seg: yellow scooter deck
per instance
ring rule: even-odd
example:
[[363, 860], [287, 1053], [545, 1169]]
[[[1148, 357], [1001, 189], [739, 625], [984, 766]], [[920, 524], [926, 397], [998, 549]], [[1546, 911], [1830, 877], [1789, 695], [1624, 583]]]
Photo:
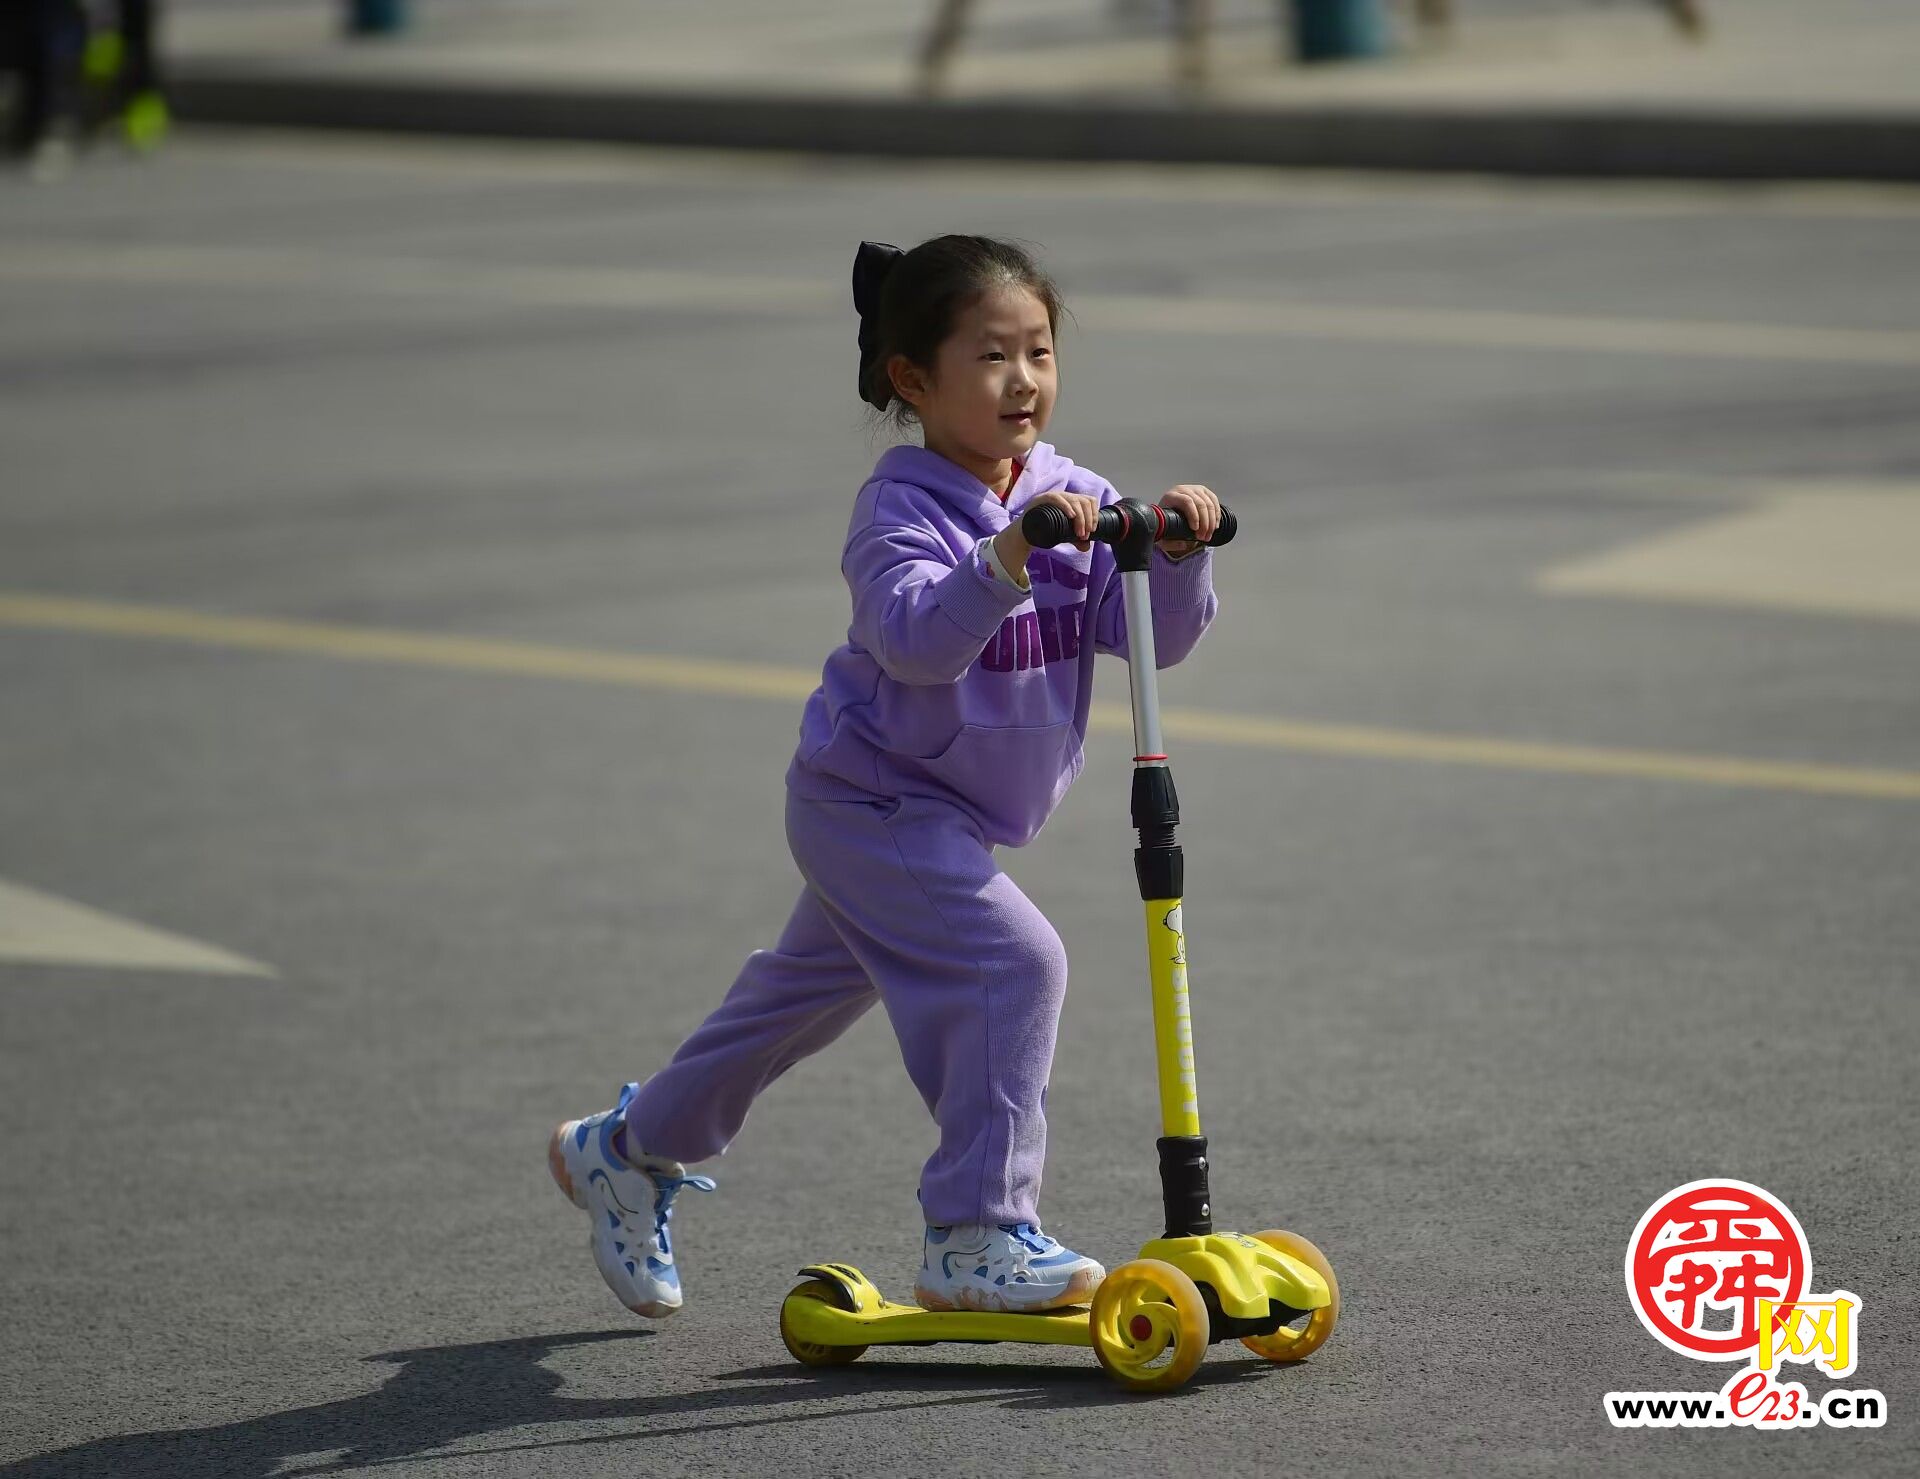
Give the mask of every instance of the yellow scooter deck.
[[[951, 1342], [1020, 1342], [1088, 1347], [1094, 1344], [1089, 1308], [1082, 1306], [1038, 1314], [966, 1311], [934, 1311], [890, 1301], [859, 1270], [847, 1264], [823, 1263], [801, 1271], [816, 1282], [816, 1293], [827, 1297], [808, 1297], [806, 1286], [790, 1295], [782, 1310], [783, 1333], [803, 1344], [824, 1347]], [[1242, 1234], [1226, 1233], [1186, 1238], [1155, 1240], [1142, 1249], [1142, 1258], [1165, 1260], [1214, 1292], [1221, 1314], [1240, 1319], [1259, 1318], [1276, 1302], [1301, 1311], [1321, 1310], [1334, 1300], [1328, 1279], [1298, 1256]]]
[[1003, 1341], [1089, 1347], [1091, 1343], [1089, 1312], [1085, 1306], [1038, 1314], [959, 1311], [929, 1311], [920, 1307], [883, 1301], [874, 1309], [852, 1312], [811, 1300], [793, 1302], [784, 1317], [792, 1334], [800, 1340], [826, 1346], [970, 1342], [991, 1343]]
[[1078, 1307], [1036, 1314], [966, 1311], [932, 1311], [887, 1300], [870, 1280], [850, 1265], [834, 1263], [811, 1266], [801, 1272], [815, 1280], [832, 1298], [805, 1298], [805, 1286], [790, 1295], [782, 1308], [782, 1333], [804, 1344], [831, 1347], [889, 1344], [1008, 1341], [1089, 1347], [1091, 1342], [1088, 1308]]

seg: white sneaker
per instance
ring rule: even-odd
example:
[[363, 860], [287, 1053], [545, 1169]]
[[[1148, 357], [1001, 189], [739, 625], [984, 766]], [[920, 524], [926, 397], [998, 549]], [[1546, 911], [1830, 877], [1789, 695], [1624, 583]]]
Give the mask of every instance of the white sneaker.
[[630, 1311], [654, 1319], [674, 1314], [682, 1305], [682, 1291], [667, 1232], [673, 1201], [685, 1186], [711, 1192], [716, 1184], [705, 1176], [686, 1176], [680, 1162], [640, 1155], [631, 1163], [614, 1148], [613, 1135], [639, 1086], [629, 1083], [613, 1108], [557, 1126], [549, 1142], [548, 1163], [554, 1181], [576, 1206], [591, 1214], [590, 1247], [602, 1278]]
[[1106, 1272], [1097, 1261], [1071, 1252], [1032, 1223], [1021, 1224], [928, 1226], [923, 1246], [923, 1264], [914, 1289], [917, 1301], [925, 1309], [1015, 1312], [1037, 1312], [1088, 1302]]
[[27, 169], [30, 180], [37, 184], [53, 183], [65, 179], [72, 171], [76, 155], [75, 147], [68, 131], [57, 126], [34, 145], [27, 158]]

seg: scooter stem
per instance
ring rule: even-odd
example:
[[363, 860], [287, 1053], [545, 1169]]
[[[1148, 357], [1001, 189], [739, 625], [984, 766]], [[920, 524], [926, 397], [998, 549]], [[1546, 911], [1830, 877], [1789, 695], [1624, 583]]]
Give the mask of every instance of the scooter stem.
[[1168, 1238], [1203, 1235], [1212, 1231], [1205, 1138], [1200, 1125], [1182, 916], [1183, 855], [1177, 840], [1178, 802], [1161, 732], [1148, 570], [1155, 526], [1143, 506], [1130, 519], [1127, 534], [1113, 544], [1123, 589], [1135, 751], [1131, 812], [1139, 838], [1134, 864], [1145, 916], [1163, 1135], [1157, 1140]]

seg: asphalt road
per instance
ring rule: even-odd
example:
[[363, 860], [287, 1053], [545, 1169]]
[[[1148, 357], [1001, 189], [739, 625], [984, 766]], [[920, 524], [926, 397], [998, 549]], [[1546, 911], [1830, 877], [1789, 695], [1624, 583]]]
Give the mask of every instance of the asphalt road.
[[[0, 1474], [1038, 1473], [1749, 1474], [1757, 1465], [1910, 1474], [1916, 1463], [1920, 785], [1920, 198], [1910, 194], [1531, 188], [1202, 172], [913, 168], [604, 152], [192, 137], [151, 169], [100, 160], [57, 188], [0, 187]], [[677, 1226], [689, 1307], [656, 1332], [613, 1305], [542, 1162], [546, 1131], [656, 1067], [784, 918], [798, 884], [781, 836], [780, 782], [804, 693], [847, 620], [836, 560], [851, 495], [880, 449], [853, 394], [852, 246], [953, 228], [1040, 243], [1075, 309], [1053, 442], [1135, 494], [1205, 480], [1242, 513], [1214, 632], [1163, 684], [1184, 811], [1201, 1096], [1225, 1225], [1294, 1227], [1329, 1252], [1346, 1294], [1341, 1329], [1310, 1362], [1274, 1369], [1227, 1345], [1177, 1397], [1128, 1399], [1072, 1350], [934, 1347], [818, 1374], [790, 1363], [774, 1322], [798, 1266], [831, 1256], [904, 1293], [918, 1249], [915, 1173], [933, 1138], [879, 1013], [777, 1085]], [[1886, 1394], [1887, 1427], [1777, 1435], [1612, 1429], [1604, 1392], [1717, 1388], [1729, 1373], [1658, 1346], [1628, 1305], [1621, 1265], [1636, 1220], [1668, 1188], [1718, 1175], [1768, 1188], [1806, 1229], [1814, 1288], [1859, 1295], [1857, 1386]], [[1150, 1030], [1126, 823], [1126, 739], [1101, 728], [1076, 791], [1010, 870], [1061, 929], [1074, 971], [1050, 1102], [1049, 1228], [1112, 1264], [1157, 1232]], [[55, 960], [50, 899], [226, 952], [212, 957], [71, 915]]]

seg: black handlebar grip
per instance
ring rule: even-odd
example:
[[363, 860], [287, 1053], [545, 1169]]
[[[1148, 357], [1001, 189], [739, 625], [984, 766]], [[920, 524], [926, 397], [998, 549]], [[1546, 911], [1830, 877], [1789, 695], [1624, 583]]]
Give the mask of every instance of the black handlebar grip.
[[1048, 504], [1028, 509], [1021, 520], [1022, 537], [1034, 548], [1048, 548], [1070, 541], [1074, 535], [1072, 521], [1066, 511], [1057, 505]]
[[[1187, 540], [1193, 537], [1183, 515], [1172, 509], [1162, 507], [1159, 511], [1165, 522], [1164, 531], [1159, 535], [1159, 540]], [[1204, 542], [1208, 548], [1215, 548], [1231, 542], [1237, 533], [1237, 517], [1223, 505], [1221, 511], [1220, 521], [1212, 537]]]
[[[1067, 511], [1054, 503], [1027, 509], [1021, 521], [1022, 536], [1035, 548], [1048, 548], [1073, 541], [1073, 522]], [[1094, 541], [1111, 544], [1122, 538], [1126, 532], [1127, 515], [1114, 505], [1100, 509], [1093, 536]], [[1160, 508], [1164, 523], [1159, 539], [1184, 540], [1193, 536], [1181, 515], [1172, 509]], [[1206, 543], [1209, 549], [1230, 543], [1237, 533], [1237, 518], [1223, 505], [1219, 527]]]

